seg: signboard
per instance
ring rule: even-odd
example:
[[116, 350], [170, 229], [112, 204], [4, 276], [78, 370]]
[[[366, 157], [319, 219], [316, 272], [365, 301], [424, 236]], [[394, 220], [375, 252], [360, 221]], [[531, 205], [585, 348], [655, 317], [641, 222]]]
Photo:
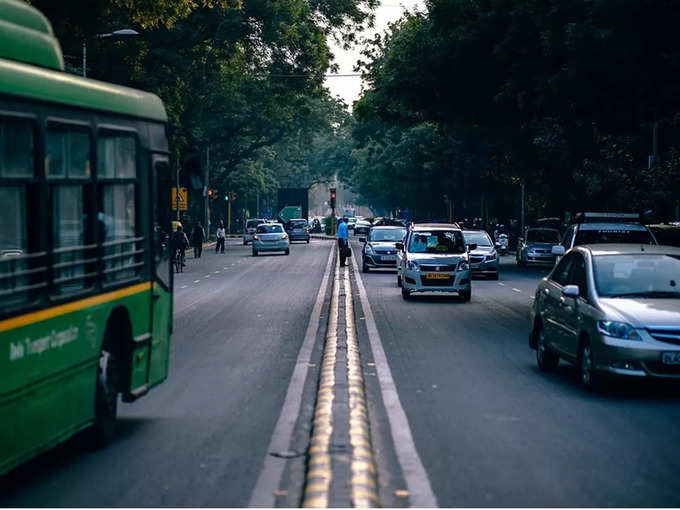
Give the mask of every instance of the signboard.
[[187, 196], [187, 190], [184, 186], [179, 188], [179, 193], [177, 193], [177, 188], [172, 186], [171, 191], [171, 198], [172, 210], [176, 210], [185, 211], [188, 209]]

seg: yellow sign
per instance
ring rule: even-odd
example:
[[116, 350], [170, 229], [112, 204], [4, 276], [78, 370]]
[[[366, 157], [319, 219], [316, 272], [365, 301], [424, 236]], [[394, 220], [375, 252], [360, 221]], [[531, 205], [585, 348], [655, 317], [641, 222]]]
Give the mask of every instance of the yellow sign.
[[185, 211], [188, 209], [187, 200], [187, 189], [184, 187], [179, 188], [179, 195], [177, 192], [177, 188], [173, 186], [171, 196], [172, 210], [176, 210]]

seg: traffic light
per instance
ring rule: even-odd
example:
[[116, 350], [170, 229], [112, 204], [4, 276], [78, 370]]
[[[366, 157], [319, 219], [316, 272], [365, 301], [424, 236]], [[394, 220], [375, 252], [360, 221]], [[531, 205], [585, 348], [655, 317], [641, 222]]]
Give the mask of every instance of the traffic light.
[[330, 195], [330, 207], [333, 209], [335, 209], [336, 205], [336, 188], [334, 187], [330, 188], [329, 187]]
[[208, 189], [208, 197], [212, 200], [214, 198], [213, 189]]

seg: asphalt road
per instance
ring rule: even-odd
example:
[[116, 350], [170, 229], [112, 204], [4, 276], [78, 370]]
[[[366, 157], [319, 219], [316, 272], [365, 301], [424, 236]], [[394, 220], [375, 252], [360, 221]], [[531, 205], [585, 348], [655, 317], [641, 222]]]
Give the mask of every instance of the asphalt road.
[[[470, 304], [444, 296], [417, 296], [407, 302], [401, 298], [394, 272], [373, 272], [361, 275], [386, 358], [419, 457], [439, 506], [540, 506], [680, 506], [676, 484], [680, 466], [680, 392], [676, 386], [617, 381], [601, 394], [588, 394], [579, 387], [573, 367], [563, 363], [554, 375], [540, 373], [527, 343], [528, 312], [537, 282], [546, 269], [520, 269], [506, 256], [499, 281], [475, 280]], [[175, 317], [170, 378], [133, 405], [121, 405], [119, 438], [104, 450], [90, 451], [77, 438], [0, 478], [0, 506], [247, 506], [262, 470], [322, 280], [332, 242], [316, 240], [309, 245], [292, 245], [290, 256], [250, 257], [250, 249], [230, 241], [225, 256], [206, 251], [200, 261], [189, 260], [187, 270], [176, 278]], [[367, 315], [355, 297], [355, 313], [383, 506], [403, 506], [408, 500], [394, 496], [406, 487], [390, 429], [392, 410], [383, 405], [373, 354], [367, 341]], [[313, 355], [293, 442], [303, 445], [309, 431], [324, 325], [313, 343]], [[289, 505], [300, 500], [305, 468], [298, 451], [288, 463], [281, 483], [286, 490], [276, 504]], [[328, 295], [321, 316], [327, 315]]]
[[536, 283], [547, 271], [535, 268], [518, 269], [512, 257], [504, 257], [500, 281], [474, 280], [472, 302], [463, 303], [444, 296], [424, 295], [404, 302], [397, 287], [395, 273], [362, 275], [383, 344], [417, 447], [440, 506], [601, 507], [680, 506], [680, 497], [675, 486], [680, 467], [680, 390], [667, 385], [615, 382], [601, 395], [589, 394], [579, 387], [574, 368], [562, 362], [556, 374], [542, 374], [536, 367], [534, 352], [527, 347], [528, 313]]
[[175, 317], [169, 379], [137, 402], [119, 405], [120, 427], [118, 440], [103, 450], [92, 452], [77, 438], [27, 464], [0, 481], [0, 506], [132, 507], [158, 506], [247, 506], [283, 401], [331, 248], [329, 240], [293, 245], [289, 256], [275, 254], [252, 257], [250, 247], [241, 246], [236, 239], [228, 243], [226, 255], [217, 255], [211, 250], [205, 250], [200, 260], [188, 259], [186, 270], [175, 278]]

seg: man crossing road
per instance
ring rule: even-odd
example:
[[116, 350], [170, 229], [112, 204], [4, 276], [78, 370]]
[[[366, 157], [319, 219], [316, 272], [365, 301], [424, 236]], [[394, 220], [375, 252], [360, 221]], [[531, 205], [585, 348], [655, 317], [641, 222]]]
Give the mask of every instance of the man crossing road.
[[341, 218], [339, 222], [337, 235], [339, 251], [340, 261], [340, 266], [345, 266], [347, 255], [349, 250], [348, 237], [348, 227], [345, 218]]

